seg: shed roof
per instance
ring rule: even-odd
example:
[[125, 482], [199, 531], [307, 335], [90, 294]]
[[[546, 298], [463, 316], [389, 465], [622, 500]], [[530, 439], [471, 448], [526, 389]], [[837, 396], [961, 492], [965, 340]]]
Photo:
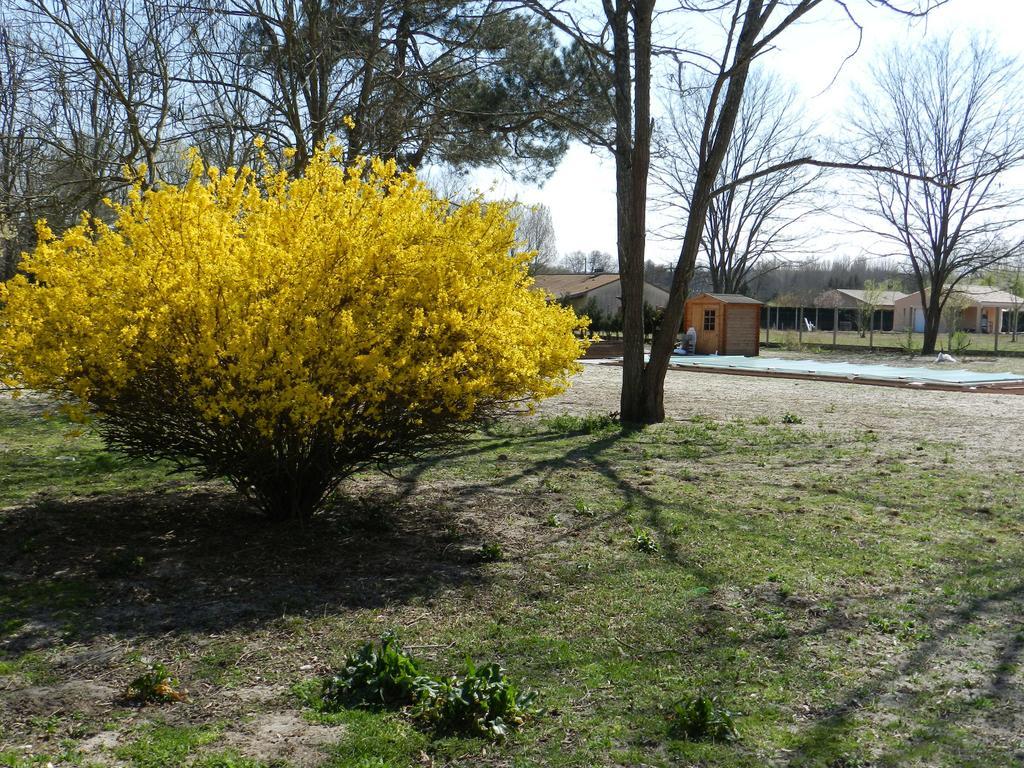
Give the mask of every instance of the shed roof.
[[729, 294], [705, 292], [691, 298], [696, 299], [704, 297], [709, 297], [723, 303], [730, 304], [752, 304], [761, 305], [762, 302], [752, 298], [738, 294]]
[[603, 272], [602, 273], [538, 274], [534, 276], [535, 286], [552, 294], [559, 299], [576, 297], [619, 280], [619, 274]]

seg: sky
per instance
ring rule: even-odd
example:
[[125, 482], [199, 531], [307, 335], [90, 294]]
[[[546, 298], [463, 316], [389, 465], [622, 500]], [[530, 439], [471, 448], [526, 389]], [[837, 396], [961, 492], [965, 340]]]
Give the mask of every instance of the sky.
[[[909, 20], [885, 9], [871, 8], [866, 0], [855, 0], [848, 4], [863, 28], [862, 44], [852, 59], [844, 62], [857, 48], [857, 30], [842, 14], [838, 4], [828, 3], [810, 14], [810, 19], [782, 33], [775, 49], [762, 60], [765, 67], [796, 88], [807, 115], [825, 136], [842, 139], [842, 115], [852, 84], [866, 81], [873, 58], [897, 45], [915, 46], [931, 38], [953, 34], [955, 41], [975, 31], [992, 37], [1004, 54], [1022, 54], [1020, 31], [1024, 26], [1024, 3], [1019, 0], [950, 0], [923, 20]], [[574, 143], [551, 177], [541, 185], [525, 186], [508, 176], [494, 171], [477, 172], [469, 182], [488, 195], [545, 205], [551, 210], [559, 253], [598, 250], [615, 254], [615, 225], [614, 165], [608, 154]], [[858, 237], [825, 232], [819, 251], [825, 254], [856, 255], [867, 247]], [[646, 259], [661, 263], [675, 263], [679, 245], [649, 233]], [[648, 230], [661, 229], [667, 223], [656, 211], [648, 214]], [[701, 34], [711, 43], [715, 42], [708, 30]]]

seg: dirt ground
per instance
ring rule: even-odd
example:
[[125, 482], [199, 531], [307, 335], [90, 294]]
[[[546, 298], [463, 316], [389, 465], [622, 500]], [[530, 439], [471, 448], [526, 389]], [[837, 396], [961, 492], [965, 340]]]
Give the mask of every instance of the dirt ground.
[[[799, 416], [807, 426], [842, 432], [852, 429], [872, 429], [903, 446], [919, 441], [952, 443], [964, 447], [957, 459], [979, 465], [1021, 467], [1020, 453], [1024, 423], [1024, 399], [1015, 395], [926, 391], [888, 387], [670, 370], [666, 379], [665, 409], [670, 418], [687, 419], [700, 415], [716, 419], [731, 418], [750, 420], [764, 416], [776, 423], [786, 412]], [[618, 411], [622, 368], [589, 360], [569, 391], [542, 403], [540, 410], [546, 414]]]

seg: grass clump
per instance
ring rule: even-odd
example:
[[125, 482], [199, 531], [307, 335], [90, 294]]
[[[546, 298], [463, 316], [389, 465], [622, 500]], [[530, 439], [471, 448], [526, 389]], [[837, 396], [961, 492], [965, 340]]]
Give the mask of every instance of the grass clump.
[[566, 414], [543, 418], [539, 421], [548, 431], [563, 434], [592, 434], [617, 430], [621, 427], [617, 413], [609, 413], [607, 414], [589, 414], [581, 416]]
[[217, 740], [220, 736], [220, 729], [196, 727], [179, 727], [162, 725], [143, 728], [138, 739], [131, 743], [117, 749], [115, 754], [134, 768], [165, 768], [169, 766], [178, 766], [187, 762], [187, 758], [200, 748]]
[[735, 714], [722, 706], [716, 696], [696, 695], [686, 697], [675, 704], [671, 715], [670, 734], [673, 738], [696, 742], [730, 742], [739, 739], [739, 734], [734, 723]]

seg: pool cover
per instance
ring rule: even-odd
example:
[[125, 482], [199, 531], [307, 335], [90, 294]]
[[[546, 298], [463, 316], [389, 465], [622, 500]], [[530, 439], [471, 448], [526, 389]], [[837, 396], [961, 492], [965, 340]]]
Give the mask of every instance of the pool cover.
[[939, 369], [810, 360], [794, 360], [774, 358], [731, 356], [672, 356], [671, 363], [677, 366], [755, 372], [770, 374], [798, 376], [844, 378], [854, 381], [863, 380], [910, 383], [915, 382], [966, 387], [1018, 383], [1024, 384], [1024, 376], [1010, 373], [991, 373], [975, 372], [959, 369]]

